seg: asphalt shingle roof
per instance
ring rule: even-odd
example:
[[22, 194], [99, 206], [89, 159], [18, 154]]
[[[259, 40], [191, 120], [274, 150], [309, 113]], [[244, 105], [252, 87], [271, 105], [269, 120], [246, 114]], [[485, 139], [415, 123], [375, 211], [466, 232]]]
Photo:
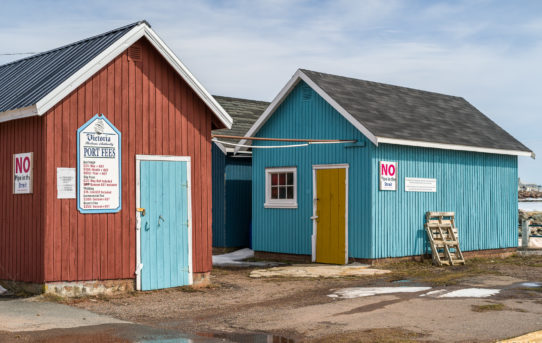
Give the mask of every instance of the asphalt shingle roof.
[[129, 25], [55, 49], [41, 53], [0, 66], [0, 112], [27, 107], [35, 104], [115, 42], [134, 27], [143, 22], [140, 21]]
[[374, 135], [380, 137], [438, 143], [497, 149], [513, 150], [530, 152], [530, 150], [464, 99], [459, 97], [402, 87], [334, 75], [301, 69], [301, 71]]
[[[245, 136], [248, 130], [252, 127], [255, 122], [270, 104], [269, 102], [244, 99], [221, 96], [213, 96], [224, 109], [233, 119], [233, 124], [231, 130], [225, 129], [213, 130], [212, 134], [218, 134], [234, 136]], [[229, 139], [221, 138], [218, 140], [231, 142], [235, 143], [239, 142], [239, 139]]]

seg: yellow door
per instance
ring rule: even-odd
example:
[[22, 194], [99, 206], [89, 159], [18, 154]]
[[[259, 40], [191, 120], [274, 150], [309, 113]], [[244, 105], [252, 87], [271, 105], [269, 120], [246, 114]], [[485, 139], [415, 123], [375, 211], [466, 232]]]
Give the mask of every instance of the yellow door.
[[339, 264], [346, 264], [345, 219], [346, 216], [345, 209], [346, 197], [346, 168], [338, 168], [336, 169], [316, 169], [316, 220], [317, 224], [316, 237], [316, 262], [322, 263]]

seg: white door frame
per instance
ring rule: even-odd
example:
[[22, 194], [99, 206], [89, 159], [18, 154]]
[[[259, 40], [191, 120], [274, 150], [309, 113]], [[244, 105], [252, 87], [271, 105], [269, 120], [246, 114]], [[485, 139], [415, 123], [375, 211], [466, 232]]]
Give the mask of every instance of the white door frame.
[[349, 164], [323, 164], [319, 165], [312, 165], [313, 181], [313, 214], [311, 218], [313, 222], [312, 247], [312, 254], [311, 258], [312, 262], [316, 262], [316, 251], [317, 223], [316, 218], [317, 220], [316, 210], [317, 206], [316, 197], [317, 192], [316, 181], [316, 170], [321, 169], [346, 169], [345, 174], [345, 264], [349, 263], [348, 262], [348, 198], [349, 180], [348, 182], [349, 174]]
[[188, 243], [189, 279], [189, 285], [193, 284], [192, 246], [192, 217], [191, 194], [191, 160], [190, 156], [176, 156], [154, 155], [136, 155], [136, 269], [136, 290], [141, 290], [141, 269], [144, 267], [141, 263], [141, 218], [140, 213], [137, 208], [140, 208], [140, 161], [164, 161], [187, 162], [187, 193], [188, 227]]

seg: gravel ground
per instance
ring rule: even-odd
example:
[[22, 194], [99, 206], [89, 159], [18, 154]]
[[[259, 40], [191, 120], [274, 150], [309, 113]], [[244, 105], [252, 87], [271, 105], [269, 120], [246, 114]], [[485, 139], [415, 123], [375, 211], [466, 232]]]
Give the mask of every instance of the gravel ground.
[[[109, 297], [100, 297], [69, 300], [72, 305], [125, 320], [156, 327], [179, 330], [186, 333], [207, 335], [265, 333], [289, 338], [297, 341], [332, 342], [410, 342], [414, 341], [467, 342], [488, 342], [521, 335], [525, 333], [542, 329], [542, 287], [523, 287], [522, 282], [542, 282], [542, 255], [501, 259], [470, 259], [465, 266], [438, 268], [426, 263], [409, 262], [379, 266], [380, 269], [390, 269], [392, 273], [379, 276], [364, 277], [303, 279], [295, 278], [254, 279], [249, 277], [250, 269], [215, 269], [212, 273], [212, 286], [204, 289], [179, 288]], [[379, 287], [383, 286], [426, 286], [449, 291], [470, 287], [495, 288], [500, 290], [500, 294], [487, 298], [454, 298], [420, 297], [423, 292], [387, 294], [351, 299], [341, 299], [328, 297], [334, 290], [349, 287]]]

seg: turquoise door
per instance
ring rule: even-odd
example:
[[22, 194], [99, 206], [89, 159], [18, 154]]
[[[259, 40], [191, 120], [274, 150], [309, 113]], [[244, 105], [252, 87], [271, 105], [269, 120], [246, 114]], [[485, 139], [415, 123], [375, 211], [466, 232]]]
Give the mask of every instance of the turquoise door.
[[145, 209], [145, 214], [141, 213], [140, 239], [141, 269], [141, 290], [150, 290], [181, 286], [190, 284], [189, 274], [190, 256], [189, 218], [188, 189], [188, 179], [187, 162], [173, 161], [155, 161], [141, 160], [140, 165], [140, 207]]

